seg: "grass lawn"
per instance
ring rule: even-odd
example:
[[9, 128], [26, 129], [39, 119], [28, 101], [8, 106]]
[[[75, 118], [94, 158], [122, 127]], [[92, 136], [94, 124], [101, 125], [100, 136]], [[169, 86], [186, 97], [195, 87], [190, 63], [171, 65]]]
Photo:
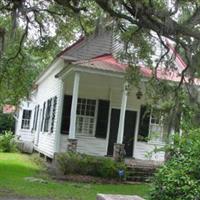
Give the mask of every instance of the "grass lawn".
[[40, 176], [41, 168], [32, 161], [28, 155], [24, 155], [16, 153], [0, 153], [0, 195], [16, 195], [30, 197], [36, 197], [40, 198], [44, 197], [52, 199], [61, 200], [67, 199], [88, 200], [96, 200], [96, 193], [101, 193], [139, 195], [143, 197], [148, 193], [149, 186], [146, 184], [129, 185], [125, 185], [97, 184], [85, 184], [73, 183], [69, 182], [63, 183], [56, 182], [47, 177], [48, 181], [48, 184], [35, 182], [30, 182], [24, 179], [26, 177], [36, 177]]

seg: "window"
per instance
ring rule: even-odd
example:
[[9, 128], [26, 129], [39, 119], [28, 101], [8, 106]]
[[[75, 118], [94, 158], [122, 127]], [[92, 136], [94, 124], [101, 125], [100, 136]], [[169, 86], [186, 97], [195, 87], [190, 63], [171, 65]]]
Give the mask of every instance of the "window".
[[21, 128], [24, 129], [30, 129], [30, 125], [31, 115], [31, 110], [23, 110], [22, 121]]
[[153, 110], [151, 113], [150, 120], [150, 125], [149, 129], [150, 133], [150, 141], [153, 142], [162, 142], [164, 140], [163, 135], [164, 131], [163, 120], [163, 116], [161, 114], [157, 113], [156, 114]]
[[78, 134], [93, 135], [94, 131], [95, 122], [96, 106], [96, 100], [93, 100], [80, 98], [78, 99], [77, 110], [77, 117], [76, 126], [76, 130]]
[[45, 118], [44, 127], [44, 131], [47, 132], [49, 131], [50, 121], [51, 117], [51, 113], [52, 99], [49, 99], [47, 102], [46, 114]]

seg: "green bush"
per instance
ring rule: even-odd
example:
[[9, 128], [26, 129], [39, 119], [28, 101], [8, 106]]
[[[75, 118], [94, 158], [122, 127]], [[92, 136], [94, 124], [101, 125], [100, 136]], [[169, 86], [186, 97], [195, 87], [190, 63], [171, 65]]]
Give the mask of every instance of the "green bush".
[[69, 152], [67, 153], [59, 154], [57, 157], [57, 161], [59, 165], [60, 168], [65, 175], [68, 174], [91, 175], [89, 176], [92, 176], [106, 178], [117, 178], [118, 176], [118, 170], [122, 170], [121, 169], [126, 171], [126, 167], [124, 163], [120, 163], [116, 162], [109, 158], [101, 157], [90, 156], [85, 154], [75, 153]]
[[151, 200], [195, 200], [200, 199], [200, 129], [195, 129], [197, 130], [192, 130], [186, 135], [180, 138], [176, 136], [174, 139], [174, 143], [168, 146], [167, 149], [170, 155], [170, 159], [160, 168], [153, 179], [153, 186], [152, 191], [150, 197]]
[[3, 111], [0, 111], [0, 134], [7, 130], [14, 131], [15, 125], [15, 120], [13, 116], [11, 115], [13, 114], [5, 114], [1, 112]]
[[14, 134], [10, 131], [6, 131], [1, 134], [3, 135], [0, 135], [0, 152], [12, 152], [16, 151], [16, 145], [14, 141]]

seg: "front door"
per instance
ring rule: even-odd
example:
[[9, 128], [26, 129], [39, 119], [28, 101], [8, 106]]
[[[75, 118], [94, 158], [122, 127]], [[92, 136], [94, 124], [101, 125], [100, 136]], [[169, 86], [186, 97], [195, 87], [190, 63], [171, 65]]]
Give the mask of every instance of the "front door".
[[[135, 126], [136, 122], [137, 112], [133, 111], [129, 111], [127, 110], [125, 115], [124, 134], [123, 142], [125, 145], [126, 158], [127, 157], [132, 157], [133, 155], [133, 149]], [[107, 154], [110, 156], [114, 155], [113, 154], [114, 143], [118, 142], [117, 141], [117, 137], [119, 122], [120, 114], [120, 110], [118, 109], [112, 109], [111, 114], [110, 129], [109, 142], [108, 146], [108, 150]]]

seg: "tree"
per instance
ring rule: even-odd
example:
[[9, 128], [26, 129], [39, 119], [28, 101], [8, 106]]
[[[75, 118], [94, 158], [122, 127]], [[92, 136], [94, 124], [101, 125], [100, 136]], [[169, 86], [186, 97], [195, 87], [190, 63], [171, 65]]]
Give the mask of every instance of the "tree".
[[45, 68], [55, 56], [65, 45], [73, 40], [81, 34], [82, 27], [88, 27], [83, 31], [91, 31], [92, 27], [87, 17], [80, 24], [80, 17], [74, 14], [74, 12], [70, 9], [65, 8], [54, 2], [46, 1], [6, 0], [0, 2], [0, 8], [1, 12], [0, 17], [0, 51], [1, 55], [0, 66], [0, 104], [8, 103], [11, 104], [18, 104], [20, 99], [28, 96], [33, 84], [33, 81], [41, 70]]
[[[2, 12], [1, 16], [12, 16], [10, 20], [10, 35], [9, 40], [13, 41], [17, 34], [19, 28], [21, 32], [14, 58], [20, 57], [24, 58], [23, 51], [31, 44], [35, 43], [37, 47], [35, 53], [39, 53], [39, 49], [48, 47], [48, 42], [53, 42], [57, 44], [64, 44], [68, 35], [70, 39], [76, 38], [71, 35], [89, 34], [93, 29], [98, 17], [108, 15], [114, 20], [120, 31], [121, 37], [124, 41], [125, 50], [122, 56], [128, 59], [131, 67], [130, 74], [134, 74], [136, 67], [141, 60], [145, 63], [151, 66], [154, 72], [154, 76], [148, 85], [157, 89], [155, 93], [157, 97], [167, 97], [171, 102], [168, 110], [171, 114], [171, 125], [182, 106], [180, 98], [180, 95], [182, 99], [182, 90], [187, 91], [190, 97], [186, 99], [192, 100], [196, 99], [194, 81], [194, 77], [199, 77], [200, 71], [199, 63], [200, 45], [200, 0], [194, 0], [136, 0], [49, 0], [4, 0], [0, 2], [0, 9]], [[168, 68], [173, 68], [172, 62], [173, 57], [169, 56], [169, 48], [165, 41], [165, 38], [175, 42], [177, 51], [182, 54], [185, 59], [187, 66], [182, 72], [182, 77], [180, 83], [174, 87], [169, 88], [168, 93], [165, 92], [166, 85], [161, 81], [157, 79], [157, 69], [162, 62]], [[157, 52], [155, 47], [159, 41], [162, 50], [156, 60], [154, 59]], [[189, 82], [183, 86], [185, 80], [185, 76], [189, 76]], [[56, 52], [48, 51], [50, 56]], [[23, 91], [15, 100], [22, 96]], [[57, 45], [59, 50], [63, 45]], [[2, 69], [7, 65], [4, 62]], [[164, 91], [163, 94], [159, 95], [160, 91]], [[32, 31], [37, 34], [31, 34]], [[134, 79], [138, 79], [135, 75]]]
[[3, 114], [1, 111], [0, 113], [0, 134], [1, 134], [5, 131], [9, 131], [9, 130], [13, 132], [14, 132], [15, 126], [15, 121], [12, 115], [10, 114]]

